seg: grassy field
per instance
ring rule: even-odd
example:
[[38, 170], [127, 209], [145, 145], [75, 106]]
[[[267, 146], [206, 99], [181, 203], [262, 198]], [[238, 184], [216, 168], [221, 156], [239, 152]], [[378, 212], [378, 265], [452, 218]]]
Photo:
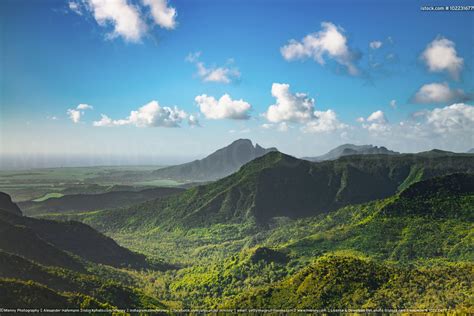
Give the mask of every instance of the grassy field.
[[53, 193], [48, 193], [41, 197], [34, 200], [32, 201], [37, 202], [41, 202], [47, 200], [51, 198], [58, 198], [64, 196], [64, 194], [56, 192], [51, 192]]
[[75, 167], [53, 168], [36, 169], [12, 171], [0, 170], [0, 191], [10, 194], [14, 201], [24, 201], [29, 200], [42, 201], [51, 198], [56, 198], [62, 196], [65, 189], [72, 190], [77, 193], [104, 192], [116, 185], [122, 185], [138, 187], [169, 186], [167, 187], [180, 185], [181, 183], [169, 180], [159, 180], [152, 178], [151, 172], [163, 166], [99, 166], [97, 167]]

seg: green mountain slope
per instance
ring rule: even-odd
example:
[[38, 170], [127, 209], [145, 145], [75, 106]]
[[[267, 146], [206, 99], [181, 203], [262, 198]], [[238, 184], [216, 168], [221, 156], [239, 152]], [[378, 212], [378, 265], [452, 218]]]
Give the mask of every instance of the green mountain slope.
[[410, 309], [418, 308], [437, 309], [455, 308], [463, 311], [473, 310], [472, 296], [474, 265], [470, 264], [447, 265], [442, 267], [422, 268], [402, 268], [352, 256], [328, 255], [318, 259], [313, 263], [280, 282], [240, 294], [235, 298], [224, 303], [222, 307], [226, 308], [305, 309]]
[[417, 181], [456, 172], [474, 172], [474, 157], [462, 154], [445, 156], [428, 154], [391, 156], [379, 155], [344, 157], [334, 161], [315, 163], [297, 159], [278, 152], [273, 152], [255, 160], [242, 167], [237, 173], [213, 183], [189, 189], [182, 194], [149, 202], [128, 208], [86, 214], [78, 217], [102, 231], [137, 230], [178, 227], [188, 228], [195, 227], [206, 227], [213, 224], [254, 223], [265, 226], [275, 217], [303, 218], [327, 213], [347, 205], [362, 203], [391, 196]]
[[[348, 206], [333, 212], [321, 220], [313, 220], [305, 225], [316, 228], [312, 233], [308, 228], [309, 234], [296, 240], [288, 242], [284, 247], [301, 256], [311, 256], [315, 251], [320, 253], [337, 250], [355, 250], [379, 259], [406, 262], [436, 258], [458, 261], [467, 260], [474, 260], [473, 234], [474, 228], [474, 220], [472, 213], [474, 202], [473, 175], [455, 174], [426, 180], [416, 183], [398, 195], [382, 200], [359, 205]], [[442, 183], [449, 184], [449, 187], [441, 187], [436, 191], [432, 191]], [[274, 236], [269, 238], [277, 238], [277, 234], [284, 233], [276, 231]], [[430, 190], [432, 194], [426, 195]]]
[[80, 308], [87, 309], [113, 309], [113, 306], [98, 301], [91, 297], [79, 294], [71, 293], [59, 293], [33, 281], [23, 281], [12, 279], [0, 279], [0, 304], [2, 308], [11, 309], [41, 309], [46, 307], [50, 309], [58, 309], [65, 308], [76, 309]]
[[138, 290], [123, 286], [113, 281], [105, 281], [93, 275], [81, 274], [64, 269], [49, 267], [44, 267], [17, 256], [0, 251], [0, 278], [13, 279], [17, 279], [26, 281], [30, 280], [46, 286], [53, 290], [61, 292], [70, 292], [78, 293], [92, 297], [102, 302], [106, 302], [114, 306], [124, 308], [137, 308], [141, 307], [156, 308], [163, 308], [164, 306], [159, 302], [147, 296]]
[[[68, 222], [60, 222], [49, 220], [31, 218], [23, 216], [19, 216], [2, 211], [0, 211], [0, 220], [11, 225], [26, 227], [38, 237], [59, 249], [70, 252], [87, 260], [92, 262], [105, 264], [118, 267], [128, 267], [143, 268], [148, 266], [145, 256], [133, 252], [120, 246], [113, 240], [98, 232], [89, 226], [79, 222], [70, 221]], [[22, 244], [24, 240], [20, 239], [16, 242]]]
[[[118, 308], [143, 308], [162, 309], [167, 306], [138, 289], [139, 272], [130, 269], [145, 269], [152, 273], [165, 266], [160, 263], [149, 261], [144, 255], [138, 254], [120, 246], [114, 241], [81, 222], [58, 222], [31, 218], [2, 210], [0, 210], [0, 307], [5, 308]], [[113, 267], [126, 267], [121, 270]], [[120, 284], [125, 281], [128, 285]]]
[[42, 264], [66, 268], [78, 271], [82, 271], [84, 269], [82, 264], [79, 261], [60, 249], [40, 238], [35, 232], [28, 228], [23, 226], [18, 226], [12, 225], [0, 219], [0, 249], [11, 253], [19, 255]]

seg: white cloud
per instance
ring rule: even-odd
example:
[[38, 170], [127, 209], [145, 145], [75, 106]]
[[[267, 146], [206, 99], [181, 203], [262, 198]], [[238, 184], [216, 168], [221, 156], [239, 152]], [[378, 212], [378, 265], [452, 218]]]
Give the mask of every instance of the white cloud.
[[201, 127], [198, 117], [194, 115], [189, 115], [188, 118], [188, 125], [192, 127]]
[[168, 6], [167, 0], [142, 0], [143, 4], [150, 7], [150, 10], [155, 23], [161, 27], [168, 29], [174, 29], [178, 23], [176, 21], [177, 13], [175, 8]]
[[189, 116], [185, 112], [175, 107], [161, 107], [157, 101], [153, 100], [135, 111], [131, 111], [130, 115], [125, 119], [113, 120], [106, 115], [102, 114], [101, 120], [93, 122], [93, 125], [97, 127], [105, 127], [131, 125], [138, 127], [179, 127], [183, 119], [185, 119]]
[[303, 132], [314, 133], [324, 133], [333, 132], [337, 130], [343, 129], [348, 127], [347, 125], [340, 122], [337, 118], [336, 113], [332, 110], [325, 111], [315, 111], [314, 114], [315, 118], [307, 123], [303, 128]]
[[387, 121], [384, 114], [381, 110], [378, 110], [369, 115], [369, 116], [367, 119], [368, 122], [383, 122], [383, 123], [387, 122]]
[[443, 72], [445, 71], [449, 73], [453, 79], [457, 80], [459, 79], [461, 70], [462, 70], [464, 61], [463, 58], [459, 57], [455, 48], [455, 43], [443, 37], [438, 37], [430, 43], [428, 45], [421, 55], [421, 59], [425, 62], [430, 72]]
[[94, 108], [90, 105], [86, 104], [80, 104], [75, 108], [78, 110], [88, 110], [88, 109], [92, 110]]
[[73, 122], [74, 123], [78, 123], [80, 120], [81, 116], [81, 112], [77, 110], [73, 109], [69, 109], [68, 108], [67, 113], [69, 117]]
[[285, 121], [296, 122], [305, 122], [311, 120], [314, 116], [314, 100], [303, 93], [298, 93], [294, 94], [289, 90], [290, 86], [288, 84], [274, 83], [273, 82], [271, 92], [272, 96], [276, 98], [276, 104], [270, 105], [267, 111], [264, 115], [267, 120], [274, 123]]
[[397, 101], [393, 99], [394, 100], [391, 100], [389, 104], [391, 108], [396, 109], [397, 107]]
[[197, 75], [205, 82], [230, 83], [236, 79], [240, 78], [240, 74], [239, 70], [235, 67], [231, 66], [233, 63], [233, 59], [229, 59], [229, 60], [225, 66], [218, 67], [214, 66], [207, 67], [203, 62], [199, 61], [200, 56], [202, 52], [194, 52], [196, 53], [191, 53], [184, 59], [187, 61], [195, 64], [197, 68]]
[[424, 118], [428, 129], [438, 134], [455, 133], [467, 133], [472, 139], [472, 135], [474, 135], [474, 106], [469, 105], [462, 103], [458, 103], [442, 108], [436, 108], [431, 111], [417, 112], [417, 118]]
[[[292, 93], [288, 84], [273, 83], [272, 88], [272, 96], [276, 98], [276, 103], [269, 106], [268, 111], [262, 115], [270, 122], [275, 123], [279, 123], [277, 129], [284, 131], [288, 130], [287, 122], [303, 123], [302, 131], [309, 133], [331, 132], [348, 127], [339, 121], [336, 114], [333, 110], [319, 111], [314, 110], [315, 99], [309, 98], [307, 94], [301, 93]], [[267, 128], [271, 128], [273, 124], [265, 124], [261, 127]]]
[[79, 123], [79, 122], [81, 118], [84, 113], [84, 110], [91, 110], [94, 108], [93, 107], [87, 104], [78, 104], [75, 109], [69, 109], [67, 110], [67, 114], [71, 120], [75, 123]]
[[356, 66], [354, 65], [355, 55], [349, 48], [347, 44], [347, 39], [342, 28], [335, 25], [329, 22], [323, 22], [321, 31], [307, 35], [300, 42], [293, 39], [289, 41], [289, 43], [280, 49], [282, 56], [287, 60], [294, 60], [299, 59], [312, 58], [320, 64], [324, 66], [325, 62], [324, 56], [328, 56], [347, 68], [350, 75], [357, 75], [359, 72]]
[[422, 86], [416, 93], [411, 100], [415, 103], [423, 104], [438, 103], [447, 103], [459, 101], [464, 101], [468, 99], [468, 97], [463, 90], [459, 89], [451, 89], [447, 83], [430, 83]]
[[119, 36], [123, 37], [126, 41], [133, 42], [139, 42], [144, 34], [146, 33], [147, 28], [145, 22], [141, 19], [138, 7], [130, 4], [125, 0], [85, 0], [88, 8], [92, 12], [95, 19], [100, 26], [105, 26], [109, 24], [113, 25], [114, 31], [107, 36], [110, 38], [114, 38]]
[[383, 43], [380, 41], [373, 41], [369, 43], [370, 48], [373, 49], [378, 49], [382, 47]]
[[357, 119], [357, 121], [363, 123], [362, 126], [364, 128], [371, 132], [377, 133], [386, 132], [390, 130], [390, 126], [386, 117], [383, 111], [379, 110], [377, 111], [376, 111], [371, 114], [365, 119], [361, 117]]
[[403, 152], [413, 152], [429, 150], [435, 148], [446, 150], [459, 151], [465, 152], [466, 148], [471, 148], [474, 141], [474, 106], [464, 103], [457, 103], [446, 106], [412, 113], [409, 117], [401, 121], [390, 123], [381, 112], [371, 115], [371, 122], [368, 122], [366, 118], [361, 119], [362, 123], [360, 128], [351, 128], [349, 135], [351, 138], [351, 142], [358, 140], [367, 143], [371, 143], [386, 146], [391, 149]]
[[390, 124], [382, 111], [376, 111], [366, 118], [360, 118], [359, 122], [363, 122], [362, 127], [375, 132], [385, 131], [390, 133], [385, 135], [398, 139], [411, 138], [419, 140], [425, 138], [429, 139], [438, 136], [448, 137], [450, 135], [463, 135], [468, 137], [472, 140], [472, 134], [474, 130], [474, 106], [463, 103], [456, 103], [451, 105], [431, 110], [419, 111], [412, 114], [410, 120], [402, 121], [397, 124]]
[[72, 1], [71, 0], [68, 4], [69, 9], [75, 13], [79, 15], [81, 15], [83, 14], [79, 3]]
[[206, 118], [211, 119], [228, 119], [245, 120], [250, 118], [248, 112], [251, 108], [251, 105], [243, 100], [233, 100], [228, 94], [224, 94], [218, 101], [214, 97], [204, 94], [195, 97], [195, 101]]

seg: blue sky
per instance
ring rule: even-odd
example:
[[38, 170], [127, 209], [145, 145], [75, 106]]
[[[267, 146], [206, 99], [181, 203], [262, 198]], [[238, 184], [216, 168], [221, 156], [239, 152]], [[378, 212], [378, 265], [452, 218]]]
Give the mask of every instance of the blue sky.
[[[266, 146], [274, 146], [295, 156], [316, 155], [343, 143], [370, 143], [401, 151], [420, 151], [435, 147], [463, 152], [473, 146], [474, 116], [471, 98], [474, 88], [474, 12], [432, 12], [419, 10], [428, 3], [417, 1], [228, 1], [131, 0], [17, 1], [0, 1], [1, 41], [0, 152], [6, 155], [57, 155], [153, 157], [153, 162], [171, 163], [201, 156], [238, 138], [249, 138]], [[429, 5], [444, 4], [432, 0]]]

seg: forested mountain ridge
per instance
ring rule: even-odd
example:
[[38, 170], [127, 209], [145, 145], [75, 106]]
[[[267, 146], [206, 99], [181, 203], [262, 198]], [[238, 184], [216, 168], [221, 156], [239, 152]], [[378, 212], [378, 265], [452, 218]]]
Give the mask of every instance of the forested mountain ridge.
[[457, 154], [448, 156], [419, 154], [389, 156], [385, 155], [376, 155], [343, 157], [337, 160], [314, 163], [296, 158], [277, 152], [272, 152], [245, 165], [235, 174], [209, 184], [192, 188], [181, 194], [152, 201], [129, 208], [105, 211], [88, 215], [94, 226], [101, 230], [129, 229], [133, 230], [142, 228], [151, 229], [158, 227], [204, 227], [217, 223], [240, 223], [248, 221], [264, 225], [274, 217], [302, 218], [326, 213], [346, 205], [362, 203], [391, 196], [404, 189], [414, 182], [438, 176], [459, 172], [474, 173], [474, 159], [473, 155]]
[[397, 155], [401, 153], [390, 150], [383, 146], [380, 147], [371, 145], [361, 145], [347, 144], [343, 144], [331, 150], [325, 154], [319, 156], [311, 157], [306, 157], [300, 158], [307, 160], [315, 162], [320, 161], [330, 160], [334, 160], [344, 156], [355, 155], [367, 155], [376, 154]]

